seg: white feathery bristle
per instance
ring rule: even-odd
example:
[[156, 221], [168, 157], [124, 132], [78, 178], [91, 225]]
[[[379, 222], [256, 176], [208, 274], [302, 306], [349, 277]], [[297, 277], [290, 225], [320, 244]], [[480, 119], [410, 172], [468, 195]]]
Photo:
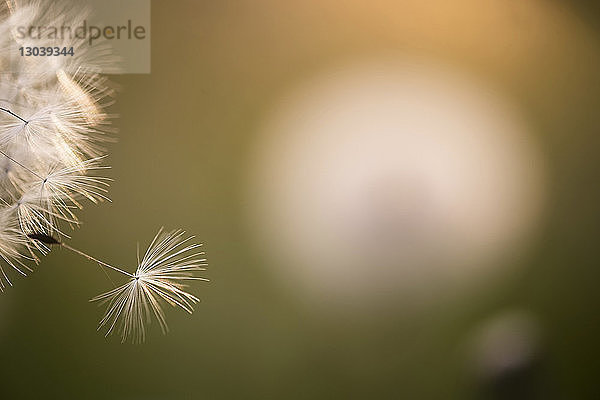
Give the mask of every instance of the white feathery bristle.
[[189, 313], [193, 313], [193, 305], [199, 301], [197, 297], [185, 291], [187, 281], [197, 280], [208, 281], [208, 279], [196, 276], [196, 272], [205, 270], [206, 265], [205, 253], [196, 250], [203, 245], [190, 242], [195, 238], [186, 236], [183, 230], [175, 230], [165, 233], [161, 227], [140, 262], [138, 248], [138, 264], [135, 274], [131, 275], [129, 281], [121, 286], [95, 297], [91, 301], [108, 302], [107, 310], [99, 325], [99, 330], [103, 327], [108, 327], [106, 337], [116, 329], [120, 332], [123, 343], [130, 338], [135, 344], [145, 341], [146, 331], [146, 324], [150, 323], [153, 316], [158, 322], [164, 334], [168, 329], [161, 301], [180, 308]]

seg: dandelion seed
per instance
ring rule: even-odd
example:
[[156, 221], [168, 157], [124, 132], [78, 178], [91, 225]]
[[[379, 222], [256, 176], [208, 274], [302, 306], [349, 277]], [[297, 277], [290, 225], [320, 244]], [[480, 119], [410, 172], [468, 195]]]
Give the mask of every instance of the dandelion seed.
[[116, 330], [120, 331], [122, 342], [130, 338], [136, 343], [143, 342], [146, 336], [146, 324], [151, 323], [152, 315], [157, 319], [163, 333], [167, 333], [168, 327], [161, 303], [166, 303], [172, 306], [180, 308], [191, 314], [193, 310], [193, 305], [199, 301], [197, 297], [185, 291], [186, 281], [197, 280], [208, 281], [208, 279], [195, 276], [196, 271], [204, 271], [207, 265], [204, 257], [204, 252], [196, 251], [202, 245], [191, 243], [193, 236], [185, 238], [185, 232], [181, 230], [176, 230], [166, 233], [161, 228], [150, 245], [140, 262], [138, 253], [138, 267], [127, 283], [114, 289], [95, 297], [90, 301], [98, 301], [108, 303], [107, 310], [99, 325], [99, 329], [107, 327], [106, 337]]

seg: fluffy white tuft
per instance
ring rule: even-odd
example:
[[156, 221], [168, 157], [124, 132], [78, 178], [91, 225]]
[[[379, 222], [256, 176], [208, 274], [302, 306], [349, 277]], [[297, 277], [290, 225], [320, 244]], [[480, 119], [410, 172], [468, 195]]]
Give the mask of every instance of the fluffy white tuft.
[[193, 305], [200, 300], [184, 290], [186, 281], [197, 280], [208, 281], [208, 279], [195, 276], [196, 271], [204, 271], [207, 264], [203, 252], [196, 250], [203, 245], [190, 242], [194, 237], [186, 237], [184, 231], [176, 230], [165, 233], [161, 228], [148, 248], [141, 262], [138, 254], [138, 264], [135, 274], [131, 275], [128, 282], [112, 290], [95, 297], [90, 301], [99, 301], [108, 303], [107, 310], [98, 328], [108, 327], [106, 335], [110, 334], [116, 329], [120, 332], [123, 343], [130, 338], [135, 343], [144, 342], [146, 334], [146, 326], [155, 316], [164, 334], [169, 330], [167, 325], [161, 302], [183, 309], [189, 313], [193, 313]]

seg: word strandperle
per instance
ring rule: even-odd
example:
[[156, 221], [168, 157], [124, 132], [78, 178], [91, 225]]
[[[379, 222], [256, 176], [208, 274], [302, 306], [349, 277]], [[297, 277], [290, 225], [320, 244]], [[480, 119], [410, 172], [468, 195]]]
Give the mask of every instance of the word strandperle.
[[127, 20], [127, 25], [107, 26], [101, 26], [89, 25], [85, 19], [82, 24], [74, 28], [64, 25], [59, 27], [55, 26], [17, 26], [15, 35], [17, 39], [58, 40], [69, 39], [86, 39], [91, 46], [93, 41], [102, 38], [109, 40], [118, 39], [116, 40], [125, 39], [129, 40], [133, 39], [142, 40], [146, 38], [146, 27], [139, 25], [134, 26], [131, 20]]

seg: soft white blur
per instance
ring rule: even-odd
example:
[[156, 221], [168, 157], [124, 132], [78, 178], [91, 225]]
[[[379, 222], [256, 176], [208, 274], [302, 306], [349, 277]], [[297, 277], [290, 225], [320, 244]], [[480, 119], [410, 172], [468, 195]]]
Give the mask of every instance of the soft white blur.
[[281, 96], [275, 109], [266, 118], [264, 131], [257, 144], [249, 178], [250, 229], [279, 277], [302, 296], [334, 304], [365, 304], [397, 294], [436, 297], [441, 293], [464, 287], [463, 283], [482, 282], [480, 278], [496, 267], [504, 268], [503, 255], [514, 253], [529, 235], [541, 209], [543, 170], [541, 157], [531, 134], [512, 106], [494, 92], [477, 81], [432, 61], [418, 58], [382, 59], [327, 71]]

